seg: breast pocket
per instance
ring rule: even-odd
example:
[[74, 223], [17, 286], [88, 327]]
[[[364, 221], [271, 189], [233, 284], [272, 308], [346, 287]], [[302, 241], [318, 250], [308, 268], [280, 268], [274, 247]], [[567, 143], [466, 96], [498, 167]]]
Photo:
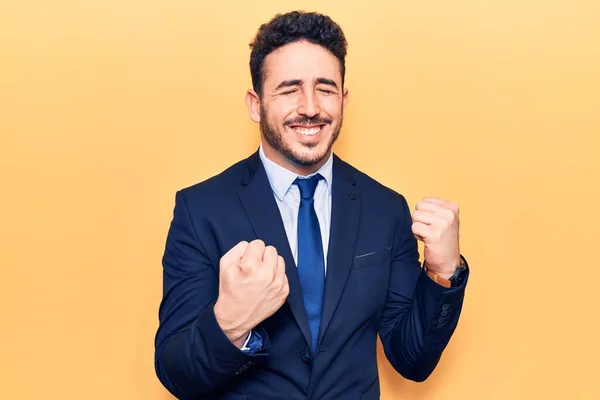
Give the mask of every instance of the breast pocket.
[[390, 262], [391, 258], [392, 249], [393, 248], [389, 247], [382, 251], [363, 254], [355, 257], [353, 262], [352, 269], [357, 269], [361, 268], [374, 266]]

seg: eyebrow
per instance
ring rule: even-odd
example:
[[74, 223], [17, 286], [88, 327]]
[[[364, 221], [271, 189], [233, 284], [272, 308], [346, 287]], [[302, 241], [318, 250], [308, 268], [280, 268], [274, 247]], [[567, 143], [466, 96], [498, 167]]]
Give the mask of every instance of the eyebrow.
[[[304, 82], [303, 80], [299, 79], [295, 79], [291, 80], [286, 80], [281, 82], [275, 89], [276, 90], [277, 90], [288, 87], [295, 86], [300, 86], [305, 83]], [[333, 80], [325, 78], [317, 78], [316, 83], [319, 84], [323, 84], [331, 86], [337, 89], [339, 89], [338, 88], [337, 84]]]
[[336, 82], [330, 79], [324, 78], [318, 78], [317, 80], [317, 84], [323, 84], [327, 85], [332, 86], [337, 89], [338, 89]]
[[299, 79], [294, 79], [292, 80], [286, 80], [280, 83], [275, 89], [276, 90], [277, 90], [288, 87], [295, 86], [299, 86], [303, 84], [305, 82]]

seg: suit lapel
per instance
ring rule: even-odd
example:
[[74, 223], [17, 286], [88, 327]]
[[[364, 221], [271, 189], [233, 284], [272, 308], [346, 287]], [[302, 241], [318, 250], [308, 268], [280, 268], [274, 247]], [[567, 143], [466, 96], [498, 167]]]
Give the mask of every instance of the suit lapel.
[[333, 172], [330, 237], [327, 260], [327, 267], [322, 316], [318, 343], [320, 343], [332, 318], [346, 284], [353, 259], [360, 221], [361, 197], [349, 166], [334, 155]]
[[301, 288], [295, 262], [293, 258], [279, 209], [277, 205], [267, 176], [259, 156], [258, 152], [248, 158], [241, 188], [239, 192], [239, 197], [252, 226], [257, 238], [261, 239], [268, 245], [274, 246], [285, 261], [286, 267], [286, 274], [288, 279], [290, 290], [287, 301], [293, 315], [306, 341], [310, 345], [310, 334], [307, 316], [304, 306]]

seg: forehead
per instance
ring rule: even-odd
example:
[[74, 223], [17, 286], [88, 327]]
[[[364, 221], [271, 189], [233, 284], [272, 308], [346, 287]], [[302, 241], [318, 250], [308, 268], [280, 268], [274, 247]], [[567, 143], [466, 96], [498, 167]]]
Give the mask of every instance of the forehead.
[[279, 48], [271, 53], [265, 58], [264, 69], [264, 88], [275, 88], [279, 83], [286, 80], [299, 79], [309, 82], [317, 78], [326, 78], [334, 80], [341, 88], [341, 68], [339, 60], [330, 52], [322, 46], [305, 41], [298, 41], [286, 45]]

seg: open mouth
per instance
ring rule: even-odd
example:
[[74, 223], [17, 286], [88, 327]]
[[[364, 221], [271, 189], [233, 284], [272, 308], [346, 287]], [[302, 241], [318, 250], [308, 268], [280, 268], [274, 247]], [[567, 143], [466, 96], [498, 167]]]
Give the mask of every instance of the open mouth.
[[318, 134], [325, 127], [325, 123], [321, 125], [313, 125], [309, 126], [301, 125], [292, 125], [289, 127], [297, 133], [306, 136], [313, 136]]

